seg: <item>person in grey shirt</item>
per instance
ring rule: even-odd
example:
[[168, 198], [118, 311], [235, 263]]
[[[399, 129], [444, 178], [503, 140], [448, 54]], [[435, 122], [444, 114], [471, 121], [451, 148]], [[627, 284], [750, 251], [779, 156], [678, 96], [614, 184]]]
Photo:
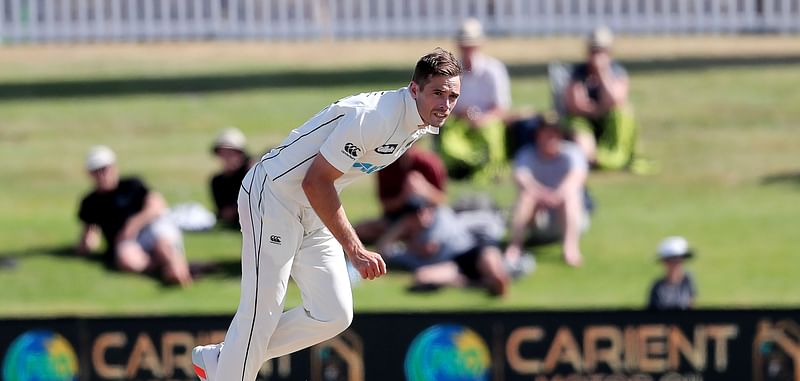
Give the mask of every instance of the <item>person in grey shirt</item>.
[[665, 276], [655, 281], [650, 290], [648, 305], [649, 310], [688, 310], [693, 308], [695, 298], [697, 294], [697, 288], [692, 274], [684, 270], [683, 261], [693, 256], [693, 251], [684, 237], [674, 236], [663, 239], [658, 249], [658, 256], [665, 268]]
[[518, 188], [518, 195], [512, 212], [509, 244], [505, 252], [506, 261], [513, 263], [521, 258], [522, 247], [528, 235], [544, 230], [558, 230], [554, 234], [561, 239], [564, 258], [566, 263], [571, 266], [580, 266], [582, 259], [579, 243], [580, 233], [587, 227], [588, 215], [585, 207], [583, 195], [588, 172], [587, 160], [581, 151], [574, 143], [564, 140], [564, 129], [554, 114], [548, 114], [543, 117], [541, 125], [537, 128], [535, 145], [527, 146], [519, 150], [515, 158], [513, 176]]
[[[411, 202], [414, 210], [385, 234], [377, 244], [381, 253], [395, 253], [387, 255], [387, 263], [413, 271], [415, 288], [450, 286], [462, 287], [473, 283], [487, 288], [491, 294], [498, 296], [506, 294], [510, 280], [502, 259], [502, 253], [497, 246], [477, 238], [450, 207], [434, 205], [422, 198], [414, 198]], [[392, 245], [401, 242], [404, 248], [400, 250], [391, 250]]]

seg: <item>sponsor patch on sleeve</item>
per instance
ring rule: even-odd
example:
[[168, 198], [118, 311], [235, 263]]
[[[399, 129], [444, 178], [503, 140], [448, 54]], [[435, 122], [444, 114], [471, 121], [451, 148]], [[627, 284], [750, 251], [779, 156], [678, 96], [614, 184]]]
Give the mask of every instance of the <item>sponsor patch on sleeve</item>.
[[361, 149], [354, 144], [349, 142], [344, 145], [342, 152], [341, 150], [341, 152], [350, 158], [355, 160], [356, 158], [360, 156]]

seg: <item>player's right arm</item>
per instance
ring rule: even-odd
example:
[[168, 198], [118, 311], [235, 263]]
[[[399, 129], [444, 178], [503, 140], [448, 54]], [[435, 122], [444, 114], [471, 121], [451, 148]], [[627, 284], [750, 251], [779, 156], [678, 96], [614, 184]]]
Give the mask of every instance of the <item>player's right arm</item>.
[[302, 187], [312, 207], [320, 219], [342, 246], [353, 265], [365, 279], [374, 279], [386, 274], [386, 266], [380, 254], [367, 250], [356, 234], [346, 215], [340, 199], [334, 185], [334, 181], [344, 174], [326, 160], [322, 154], [317, 154], [302, 181]]

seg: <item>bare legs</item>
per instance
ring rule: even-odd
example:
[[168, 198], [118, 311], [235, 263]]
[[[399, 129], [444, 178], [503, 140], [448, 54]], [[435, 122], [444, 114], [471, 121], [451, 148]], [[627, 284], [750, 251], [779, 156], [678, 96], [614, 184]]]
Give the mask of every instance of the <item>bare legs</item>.
[[[493, 246], [484, 246], [478, 256], [476, 265], [480, 278], [481, 284], [487, 288], [493, 295], [502, 296], [507, 293], [510, 280], [503, 263], [501, 250]], [[457, 264], [452, 261], [438, 263], [421, 267], [414, 272], [414, 280], [416, 284], [421, 284], [441, 286], [449, 286], [462, 287], [467, 285], [469, 281], [465, 275], [460, 272]]]
[[[562, 248], [565, 261], [569, 266], [580, 266], [582, 262], [582, 256], [579, 245], [583, 215], [582, 196], [579, 192], [571, 192], [565, 195], [561, 203], [551, 209], [554, 215], [559, 216], [558, 221], [553, 221], [549, 223], [559, 223], [562, 234]], [[508, 261], [514, 261], [519, 259], [526, 233], [534, 225], [534, 218], [537, 212], [549, 212], [541, 203], [537, 194], [532, 191], [520, 192], [514, 207], [511, 223], [511, 233], [509, 245], [505, 252], [505, 256]]]
[[159, 239], [155, 242], [152, 255], [147, 253], [143, 249], [137, 242], [131, 241], [127, 241], [120, 243], [117, 247], [116, 265], [119, 270], [127, 272], [142, 273], [151, 270], [161, 270], [161, 279], [170, 284], [177, 284], [183, 286], [191, 285], [192, 281], [187, 262], [183, 255], [172, 243], [165, 239]]
[[582, 257], [579, 243], [581, 231], [581, 221], [583, 212], [581, 194], [571, 194], [566, 196], [563, 203], [559, 206], [558, 211], [561, 215], [563, 223], [563, 230], [562, 245], [565, 262], [571, 266], [580, 266], [582, 263]]

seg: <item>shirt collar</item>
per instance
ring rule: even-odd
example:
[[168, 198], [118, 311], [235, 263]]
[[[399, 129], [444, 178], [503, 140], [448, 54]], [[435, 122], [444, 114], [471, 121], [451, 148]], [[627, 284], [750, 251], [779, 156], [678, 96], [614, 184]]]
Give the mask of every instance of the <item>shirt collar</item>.
[[403, 92], [405, 93], [404, 100], [406, 108], [403, 123], [406, 128], [411, 132], [420, 131], [424, 131], [423, 133], [439, 134], [439, 128], [427, 125], [425, 123], [419, 113], [415, 100], [412, 96], [409, 87], [404, 87]]

